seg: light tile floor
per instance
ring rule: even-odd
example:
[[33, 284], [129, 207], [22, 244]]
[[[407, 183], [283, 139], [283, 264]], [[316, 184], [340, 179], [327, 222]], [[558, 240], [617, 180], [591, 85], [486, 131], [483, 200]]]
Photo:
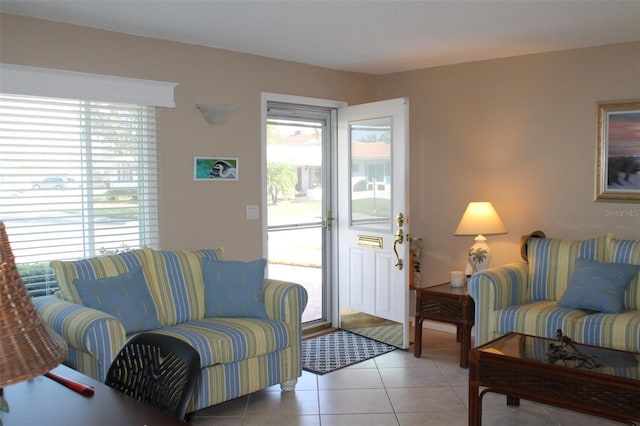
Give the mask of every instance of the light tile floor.
[[[408, 351], [398, 350], [331, 373], [320, 376], [304, 371], [294, 392], [283, 392], [276, 386], [196, 412], [190, 420], [191, 425], [234, 426], [271, 425], [330, 426], [415, 426], [462, 426], [468, 424], [467, 410], [468, 400], [468, 370], [459, 367], [459, 348], [454, 334], [426, 329], [423, 335], [423, 350], [421, 358], [414, 358], [412, 346]], [[506, 407], [505, 396], [489, 393], [483, 398], [483, 426], [499, 426], [564, 425], [569, 426], [616, 425], [620, 423], [522, 400], [519, 408]]]

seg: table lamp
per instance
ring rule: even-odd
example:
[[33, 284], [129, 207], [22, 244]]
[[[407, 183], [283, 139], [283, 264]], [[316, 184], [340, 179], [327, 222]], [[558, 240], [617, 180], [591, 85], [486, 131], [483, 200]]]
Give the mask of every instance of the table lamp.
[[44, 321], [37, 311], [17, 269], [3, 222], [0, 220], [0, 407], [7, 411], [8, 407], [2, 396], [2, 388], [6, 386], [42, 375], [60, 364], [66, 354], [67, 346], [63, 339], [52, 330]]
[[507, 233], [507, 230], [492, 204], [489, 202], [470, 202], [467, 207], [459, 223], [454, 235], [476, 235], [475, 239], [475, 243], [468, 251], [469, 261], [473, 268], [473, 273], [481, 271], [485, 269], [489, 266], [491, 259], [491, 251], [486, 242], [486, 235]]

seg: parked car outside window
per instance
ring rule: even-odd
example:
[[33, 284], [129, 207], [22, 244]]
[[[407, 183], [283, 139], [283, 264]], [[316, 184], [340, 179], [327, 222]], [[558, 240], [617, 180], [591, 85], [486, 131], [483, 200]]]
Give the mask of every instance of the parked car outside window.
[[63, 178], [59, 177], [48, 177], [40, 181], [33, 184], [33, 189], [56, 189], [61, 190], [65, 188], [65, 183]]

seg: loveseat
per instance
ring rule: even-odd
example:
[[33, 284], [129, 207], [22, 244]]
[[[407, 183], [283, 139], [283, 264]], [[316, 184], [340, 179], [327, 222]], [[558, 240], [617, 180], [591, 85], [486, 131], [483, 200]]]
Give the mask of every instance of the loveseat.
[[617, 239], [611, 234], [583, 241], [546, 238], [534, 235], [524, 238], [521, 250], [524, 261], [511, 263], [489, 269], [472, 275], [468, 283], [469, 292], [475, 303], [475, 347], [511, 331], [552, 338], [556, 338], [558, 330], [576, 342], [631, 351], [640, 352], [640, 263], [640, 240], [629, 240]]
[[223, 261], [221, 249], [193, 250], [156, 250], [147, 247], [122, 253], [75, 261], [51, 261], [61, 290], [56, 295], [34, 298], [34, 304], [46, 322], [67, 341], [68, 349], [65, 364], [103, 382], [113, 359], [129, 337], [141, 331], [171, 335], [188, 342], [198, 351], [201, 361], [201, 373], [197, 387], [188, 409], [191, 412], [277, 384], [284, 390], [293, 390], [301, 371], [300, 357], [301, 339], [301, 316], [307, 301], [307, 293], [301, 285], [264, 278], [264, 260], [249, 262]]

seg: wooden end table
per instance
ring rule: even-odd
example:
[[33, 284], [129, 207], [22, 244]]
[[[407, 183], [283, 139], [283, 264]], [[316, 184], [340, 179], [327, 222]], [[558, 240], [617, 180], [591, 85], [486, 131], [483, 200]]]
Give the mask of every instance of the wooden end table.
[[580, 354], [588, 356], [600, 366], [590, 366], [579, 360], [555, 360], [547, 355], [548, 345], [559, 341], [517, 333], [510, 333], [471, 350], [469, 377], [469, 426], [482, 426], [482, 398], [487, 391], [506, 395], [506, 404], [518, 407], [520, 398], [632, 424], [640, 421], [640, 353], [629, 352], [581, 344], [574, 344]]
[[467, 287], [452, 287], [449, 282], [433, 286], [416, 289], [416, 308], [414, 356], [419, 358], [422, 353], [422, 324], [424, 319], [453, 324], [457, 326], [456, 341], [461, 342], [460, 359], [460, 367], [469, 368], [469, 353], [471, 345], [471, 330], [474, 324], [474, 315], [475, 307], [474, 302], [468, 292]]

